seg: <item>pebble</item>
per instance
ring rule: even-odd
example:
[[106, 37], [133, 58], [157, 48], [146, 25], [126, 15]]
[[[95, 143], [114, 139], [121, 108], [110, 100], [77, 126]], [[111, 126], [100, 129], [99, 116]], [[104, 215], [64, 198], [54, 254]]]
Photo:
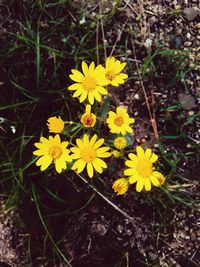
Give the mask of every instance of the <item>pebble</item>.
[[189, 40], [191, 36], [191, 34], [189, 32], [186, 34], [186, 36]]
[[194, 8], [193, 7], [191, 8], [185, 7], [187, 8], [184, 8], [183, 12], [187, 20], [190, 21], [194, 20], [198, 15], [199, 14], [198, 10], [197, 10]]
[[193, 44], [192, 43], [191, 41], [186, 41], [185, 43], [184, 41], [184, 46], [189, 47]]

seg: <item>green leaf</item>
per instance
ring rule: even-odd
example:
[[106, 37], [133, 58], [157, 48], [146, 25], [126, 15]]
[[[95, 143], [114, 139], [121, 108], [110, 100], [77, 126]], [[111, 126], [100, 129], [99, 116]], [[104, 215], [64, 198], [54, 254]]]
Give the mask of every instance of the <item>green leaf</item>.
[[133, 145], [134, 143], [134, 139], [132, 135], [130, 134], [126, 134], [126, 136], [124, 136], [126, 140], [127, 144], [127, 147]]
[[107, 96], [107, 97], [104, 101], [102, 105], [99, 113], [99, 117], [104, 119], [106, 118], [110, 108], [110, 104], [111, 96]]

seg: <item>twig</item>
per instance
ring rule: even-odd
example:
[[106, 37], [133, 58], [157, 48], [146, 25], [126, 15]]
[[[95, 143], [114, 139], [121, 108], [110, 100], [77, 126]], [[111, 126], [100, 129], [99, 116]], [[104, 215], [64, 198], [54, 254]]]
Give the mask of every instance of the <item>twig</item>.
[[121, 30], [118, 35], [114, 44], [110, 53], [109, 57], [112, 57], [112, 55], [116, 46], [117, 42], [121, 40], [120, 39], [125, 27], [126, 26], [131, 15], [131, 13], [130, 13], [125, 22]]
[[101, 0], [99, 0], [99, 6], [100, 20], [102, 35], [104, 50], [104, 58], [106, 62], [107, 55], [105, 43], [105, 39], [106, 41], [105, 37], [103, 24], [102, 15]]
[[153, 130], [155, 139], [158, 140], [159, 138], [158, 132], [157, 130], [157, 126], [155, 118], [156, 117], [152, 115], [148, 99], [144, 85], [143, 81], [140, 74], [138, 63], [137, 59], [136, 54], [135, 48], [133, 40], [131, 40], [132, 43], [133, 53], [135, 60], [137, 72], [139, 77], [140, 83], [145, 99], [146, 104], [148, 111], [149, 115]]
[[133, 217], [129, 216], [126, 212], [122, 211], [119, 207], [112, 202], [106, 197], [101, 193], [92, 185], [83, 177], [79, 174], [76, 172], [77, 175], [91, 188], [102, 198], [110, 205], [116, 210], [122, 214], [122, 215], [128, 219], [133, 222], [134, 218], [133, 220]]
[[97, 65], [99, 65], [99, 20], [97, 20], [96, 35], [96, 53], [97, 61]]

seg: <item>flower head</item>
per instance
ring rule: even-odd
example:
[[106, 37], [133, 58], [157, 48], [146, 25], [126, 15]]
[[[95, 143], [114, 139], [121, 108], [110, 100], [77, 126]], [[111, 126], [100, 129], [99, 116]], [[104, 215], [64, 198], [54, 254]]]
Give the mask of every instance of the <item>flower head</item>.
[[159, 186], [162, 186], [165, 182], [165, 178], [160, 172], [160, 176], [157, 176], [158, 182], [159, 182]]
[[127, 138], [122, 137], [118, 137], [114, 140], [114, 144], [115, 148], [118, 148], [116, 149], [121, 150], [125, 148], [127, 144], [126, 139]]
[[101, 95], [107, 95], [108, 93], [106, 89], [103, 86], [107, 85], [108, 83], [107, 79], [105, 77], [105, 67], [104, 69], [102, 65], [98, 65], [95, 69], [95, 65], [93, 61], [89, 66], [83, 61], [82, 63], [82, 67], [83, 75], [80, 71], [73, 69], [71, 70], [73, 74], [69, 75], [69, 76], [71, 80], [75, 81], [76, 82], [67, 88], [70, 90], [74, 90], [75, 92], [72, 97], [80, 97], [79, 101], [82, 102], [87, 98], [88, 98], [90, 104], [93, 105], [95, 99], [99, 102], [101, 102]]
[[143, 188], [144, 187], [146, 191], [150, 191], [151, 189], [151, 183], [155, 186], [160, 186], [160, 184], [159, 179], [164, 176], [160, 173], [161, 172], [155, 171], [155, 166], [154, 168], [153, 163], [157, 161], [158, 157], [157, 155], [153, 153], [151, 149], [146, 149], [144, 152], [143, 147], [140, 146], [136, 147], [136, 149], [137, 155], [133, 154], [134, 153], [129, 153], [128, 158], [129, 156], [130, 160], [127, 160], [125, 163], [129, 168], [124, 171], [124, 175], [129, 177], [129, 183], [132, 184], [137, 182], [136, 186], [136, 190], [137, 192], [141, 192]]
[[120, 72], [124, 69], [124, 68], [126, 65], [126, 63], [121, 63], [118, 59], [117, 61], [114, 57], [110, 57], [106, 59], [106, 71], [105, 75], [107, 80], [108, 80], [109, 84], [113, 85], [114, 86], [119, 86], [119, 85], [124, 83], [124, 79], [127, 79], [128, 77], [128, 75]]
[[128, 133], [132, 133], [133, 131], [133, 129], [128, 125], [135, 122], [136, 121], [132, 118], [130, 118], [128, 114], [126, 109], [122, 107], [117, 107], [116, 112], [110, 111], [108, 115], [109, 115], [106, 121], [110, 130], [111, 133], [115, 133], [119, 134], [120, 132], [123, 136], [124, 135], [128, 132]]
[[96, 118], [95, 114], [91, 113], [91, 105], [86, 105], [86, 109], [84, 114], [83, 114], [81, 118], [81, 122], [84, 126], [85, 127], [87, 128], [94, 127], [94, 126], [96, 122]]
[[62, 169], [66, 169], [66, 162], [71, 162], [72, 160], [70, 154], [69, 156], [70, 150], [65, 148], [69, 145], [67, 141], [63, 142], [61, 142], [60, 137], [57, 133], [55, 137], [50, 136], [49, 139], [42, 137], [40, 138], [40, 142], [34, 144], [38, 149], [33, 152], [33, 154], [40, 157], [37, 161], [36, 164], [37, 166], [41, 166], [39, 170], [43, 171], [48, 168], [52, 161], [55, 165], [56, 171], [61, 174]]
[[129, 183], [128, 179], [123, 178], [119, 178], [121, 179], [116, 180], [113, 185], [112, 188], [113, 188], [115, 193], [117, 193], [117, 195], [121, 195], [125, 194], [129, 187]]
[[107, 151], [111, 148], [105, 146], [103, 147], [99, 147], [104, 143], [104, 139], [99, 139], [97, 142], [97, 137], [96, 133], [90, 140], [88, 136], [89, 135], [84, 134], [82, 141], [81, 139], [76, 139], [76, 141], [77, 147], [70, 148], [73, 153], [71, 158], [76, 159], [76, 160], [72, 167], [72, 170], [76, 170], [77, 168], [77, 172], [80, 173], [84, 170], [85, 166], [87, 166], [87, 172], [89, 177], [92, 178], [94, 174], [94, 169], [99, 173], [103, 173], [103, 168], [107, 168], [107, 167], [106, 163], [100, 158], [106, 158], [111, 156], [111, 153]]
[[122, 154], [122, 152], [117, 150], [113, 150], [112, 153], [112, 154], [115, 158], [119, 158]]
[[47, 124], [49, 131], [49, 132], [58, 133], [62, 132], [64, 128], [64, 122], [61, 118], [60, 115], [57, 119], [57, 117], [51, 117], [47, 120]]

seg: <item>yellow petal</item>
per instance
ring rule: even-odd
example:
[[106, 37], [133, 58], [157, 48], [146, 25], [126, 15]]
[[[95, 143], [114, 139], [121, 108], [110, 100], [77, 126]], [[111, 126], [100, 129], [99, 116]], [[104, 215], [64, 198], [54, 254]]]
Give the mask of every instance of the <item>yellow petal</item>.
[[80, 100], [79, 100], [81, 104], [87, 97], [88, 93], [87, 91], [83, 91], [83, 92], [80, 97]]
[[139, 178], [136, 185], [136, 190], [137, 192], [141, 192], [143, 188], [144, 184], [144, 183], [143, 179], [141, 179]]
[[151, 182], [154, 186], [158, 187], [160, 184], [157, 178], [158, 177], [153, 176], [155, 175], [150, 175], [150, 177], [149, 177], [151, 181]]
[[145, 153], [145, 157], [148, 161], [150, 159], [152, 152], [152, 150], [148, 148], [149, 149], [146, 149]]
[[57, 172], [60, 173], [62, 172], [62, 169], [66, 169], [66, 162], [60, 158], [59, 159], [55, 161], [55, 167]]
[[98, 164], [99, 166], [103, 168], [107, 168], [107, 164], [102, 160], [100, 158], [96, 158], [94, 162]]
[[87, 172], [89, 177], [92, 178], [94, 173], [93, 171], [93, 167], [91, 163], [87, 163]]
[[90, 146], [93, 146], [97, 139], [97, 135], [96, 134], [91, 138], [90, 142]]
[[126, 65], [126, 63], [121, 63], [118, 65], [117, 66], [115, 69], [116, 74], [120, 73], [125, 67]]
[[89, 74], [93, 74], [95, 67], [95, 66], [94, 62], [92, 62], [89, 67]]
[[135, 169], [131, 168], [124, 170], [124, 175], [126, 176], [130, 176], [136, 174], [137, 172]]
[[101, 86], [97, 86], [96, 89], [99, 93], [103, 95], [107, 95], [108, 93], [108, 92], [105, 88]]
[[[76, 141], [77, 146], [81, 149], [82, 148], [84, 147], [83, 141], [81, 139], [77, 138]], [[74, 151], [74, 150], [73, 149], [73, 151]]]
[[149, 179], [147, 178], [146, 177], [144, 184], [145, 189], [146, 191], [150, 191], [151, 189], [151, 183]]
[[82, 84], [78, 83], [76, 83], [71, 85], [67, 88], [70, 90], [76, 90], [83, 89], [83, 88]]
[[83, 144], [87, 146], [89, 143], [89, 138], [87, 134], [84, 134], [83, 139]]
[[102, 167], [99, 165], [98, 165], [96, 161], [92, 161], [94, 162], [92, 163], [94, 168], [98, 173], [102, 173], [103, 171]]
[[111, 148], [108, 147], [100, 147], [102, 148], [98, 148], [96, 151], [97, 156], [98, 156], [106, 152]]
[[42, 150], [37, 150], [32, 153], [37, 156], [41, 156], [46, 154], [46, 151]]
[[143, 158], [144, 156], [144, 151], [142, 147], [141, 146], [137, 146], [136, 149], [137, 155], [139, 158]]
[[88, 99], [90, 104], [93, 105], [94, 103], [94, 94], [91, 92], [89, 92], [88, 95]]
[[136, 175], [134, 175], [129, 178], [129, 183], [132, 184], [136, 182], [137, 182], [138, 178], [138, 176]]
[[56, 135], [54, 138], [55, 142], [60, 145], [61, 141], [60, 136], [61, 135], [57, 134]]
[[76, 162], [72, 165], [71, 169], [73, 170], [78, 169], [80, 164], [81, 164], [83, 160], [81, 159], [76, 160], [78, 161], [74, 161]]
[[100, 147], [104, 142], [104, 139], [102, 138], [100, 139], [94, 144], [93, 148], [96, 149]]
[[82, 82], [84, 78], [83, 74], [79, 71], [77, 70], [72, 70], [72, 73], [74, 74], [69, 75], [70, 79], [71, 79], [76, 82]]
[[157, 155], [153, 153], [150, 159], [150, 162], [153, 163], [157, 161], [158, 160], [158, 156]]
[[86, 162], [81, 159], [80, 158], [79, 165], [77, 171], [79, 173], [81, 173], [85, 167], [86, 163]]
[[98, 91], [95, 91], [94, 94], [93, 94], [95, 99], [99, 102], [101, 102], [101, 98], [102, 100], [101, 96]]
[[82, 69], [85, 76], [89, 75], [88, 74], [88, 66], [85, 61], [82, 61]]
[[73, 97], [78, 97], [79, 96], [84, 92], [82, 88], [80, 89], [78, 89], [73, 95]]
[[37, 166], [41, 166], [41, 171], [43, 171], [48, 168], [52, 161], [52, 157], [51, 159], [50, 155], [46, 154], [48, 155], [45, 155], [39, 158], [36, 163]]
[[158, 177], [162, 176], [162, 173], [161, 173], [157, 171], [153, 171], [152, 175], [153, 173], [153, 176], [160, 178]]
[[129, 153], [128, 156], [133, 162], [137, 163], [138, 161], [138, 159], [136, 155], [132, 153]]

